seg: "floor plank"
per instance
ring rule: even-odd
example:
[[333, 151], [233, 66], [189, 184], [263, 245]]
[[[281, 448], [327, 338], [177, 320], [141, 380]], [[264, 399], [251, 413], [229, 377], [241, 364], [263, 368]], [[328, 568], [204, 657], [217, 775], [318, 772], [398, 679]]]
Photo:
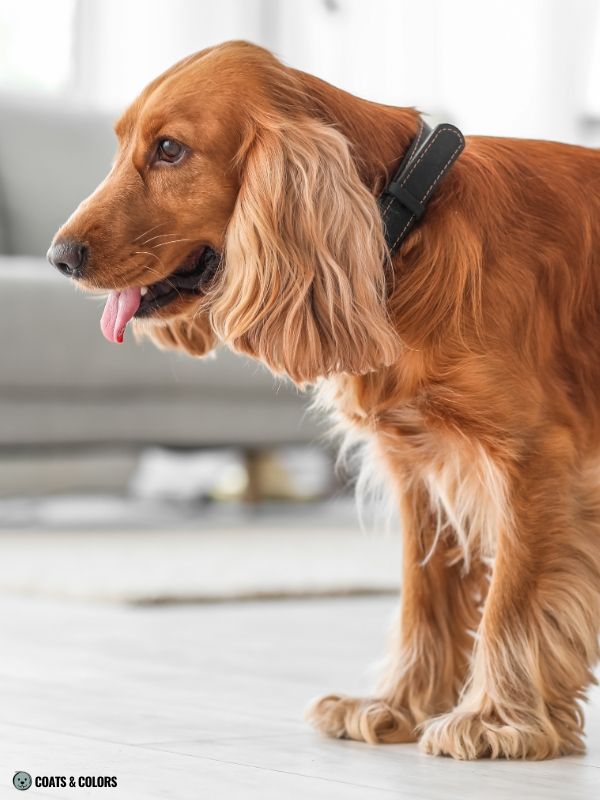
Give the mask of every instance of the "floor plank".
[[[585, 756], [538, 763], [491, 762], [463, 763], [426, 757], [413, 745], [372, 747], [358, 743], [330, 741], [315, 734], [301, 721], [306, 701], [321, 691], [366, 692], [373, 681], [369, 666], [383, 651], [385, 634], [397, 604], [388, 597], [137, 608], [5, 596], [0, 599], [0, 741], [0, 787], [9, 787], [14, 770], [23, 769], [35, 774], [116, 775], [120, 784], [110, 797], [181, 800], [189, 798], [350, 798], [477, 798], [513, 800], [518, 797], [570, 800], [592, 800], [600, 796], [600, 691], [594, 690], [588, 712], [588, 752]], [[68, 790], [31, 790], [28, 797], [72, 797]], [[77, 797], [98, 797], [102, 791], [77, 789]]]

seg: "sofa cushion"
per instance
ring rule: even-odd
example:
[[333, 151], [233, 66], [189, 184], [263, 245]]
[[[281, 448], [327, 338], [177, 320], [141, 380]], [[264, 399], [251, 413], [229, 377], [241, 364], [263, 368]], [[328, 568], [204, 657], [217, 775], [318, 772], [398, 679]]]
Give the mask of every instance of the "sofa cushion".
[[257, 363], [224, 350], [215, 357], [192, 358], [183, 353], [159, 351], [149, 340], [138, 344], [129, 329], [124, 344], [119, 346], [107, 342], [101, 334], [99, 323], [104, 300], [78, 292], [73, 283], [63, 277], [43, 259], [0, 256], [0, 370], [2, 387], [9, 385], [36, 388], [49, 387], [66, 394], [72, 389], [90, 388], [96, 393], [142, 393], [147, 389], [175, 392], [201, 386], [206, 392], [239, 391], [249, 394], [269, 396], [277, 382], [266, 369]]
[[88, 444], [93, 443], [205, 445], [210, 444], [261, 444], [313, 440], [317, 432], [314, 419], [305, 415], [308, 399], [289, 384], [275, 379], [263, 366], [222, 349], [214, 357], [195, 359], [180, 353], [158, 351], [149, 341], [137, 345], [130, 332], [123, 346], [110, 345], [101, 335], [99, 324], [102, 300], [83, 296], [42, 259], [0, 256], [0, 446]]

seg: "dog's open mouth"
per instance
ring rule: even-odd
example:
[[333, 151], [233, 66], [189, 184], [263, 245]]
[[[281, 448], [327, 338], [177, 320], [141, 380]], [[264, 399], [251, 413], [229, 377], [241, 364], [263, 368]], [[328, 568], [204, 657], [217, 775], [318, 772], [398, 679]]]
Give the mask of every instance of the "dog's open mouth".
[[164, 279], [147, 286], [131, 287], [123, 290], [110, 292], [102, 317], [101, 326], [102, 333], [110, 342], [122, 343], [126, 326], [132, 318], [149, 318], [158, 310], [186, 295], [201, 295], [215, 275], [220, 261], [220, 256], [211, 247], [203, 247], [189, 254], [184, 263]]

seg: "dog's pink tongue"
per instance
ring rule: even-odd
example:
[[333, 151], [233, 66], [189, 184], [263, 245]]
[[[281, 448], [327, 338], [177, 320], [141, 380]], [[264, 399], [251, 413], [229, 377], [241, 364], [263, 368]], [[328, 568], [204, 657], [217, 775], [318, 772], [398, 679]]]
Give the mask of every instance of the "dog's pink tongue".
[[126, 326], [138, 310], [141, 300], [141, 292], [139, 287], [124, 290], [111, 292], [107, 300], [101, 320], [101, 330], [107, 340], [116, 343], [122, 343]]

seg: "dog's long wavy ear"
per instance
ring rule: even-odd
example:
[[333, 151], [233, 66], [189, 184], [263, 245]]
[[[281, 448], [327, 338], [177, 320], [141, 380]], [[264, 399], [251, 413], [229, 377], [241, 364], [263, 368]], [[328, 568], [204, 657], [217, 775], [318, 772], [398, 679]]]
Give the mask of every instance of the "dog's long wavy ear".
[[398, 356], [399, 340], [389, 322], [386, 310], [384, 269], [388, 257], [376, 201], [360, 179], [345, 137], [333, 128], [314, 120], [284, 122], [258, 128], [242, 157], [242, 184], [226, 234], [225, 265], [213, 302], [211, 314], [216, 333], [233, 348], [261, 359], [275, 372], [286, 374], [299, 384], [338, 372], [362, 374], [392, 362]]

